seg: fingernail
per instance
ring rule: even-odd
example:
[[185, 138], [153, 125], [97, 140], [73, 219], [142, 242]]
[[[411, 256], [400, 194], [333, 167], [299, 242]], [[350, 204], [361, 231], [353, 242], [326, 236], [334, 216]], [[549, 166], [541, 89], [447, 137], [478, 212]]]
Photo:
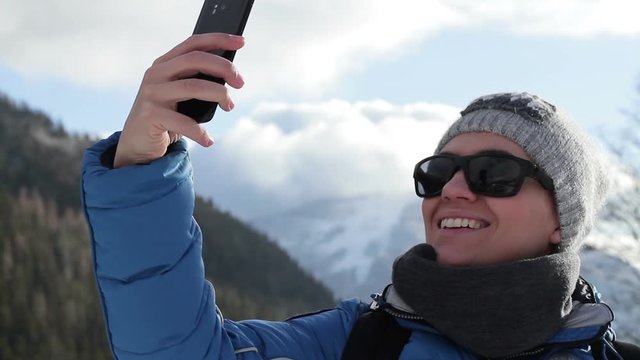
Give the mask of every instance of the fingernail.
[[212, 145], [214, 141], [213, 140], [208, 132], [204, 129], [202, 129], [204, 134], [203, 133], [205, 140], [202, 146], [208, 147]]
[[244, 37], [239, 35], [228, 34], [232, 41], [244, 42]]
[[234, 109], [235, 105], [235, 104], [232, 99], [230, 99], [228, 105], [228, 111], [230, 111]]

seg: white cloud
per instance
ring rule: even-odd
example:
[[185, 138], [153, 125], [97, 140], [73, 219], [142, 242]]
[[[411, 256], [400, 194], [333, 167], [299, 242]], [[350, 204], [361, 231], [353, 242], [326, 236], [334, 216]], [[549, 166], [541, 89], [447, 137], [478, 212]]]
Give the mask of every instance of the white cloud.
[[505, 25], [512, 31], [523, 34], [534, 35], [584, 37], [605, 34], [623, 36], [640, 36], [640, 23], [637, 16], [640, 11], [640, 3], [633, 0], [539, 0], [534, 3], [530, 2], [506, 0], [477, 1], [459, 0], [446, 1], [460, 13], [464, 13], [469, 20], [484, 25], [498, 24]]
[[105, 2], [89, 2], [77, 0], [53, 1], [26, 0], [22, 1], [4, 2], [0, 7], [0, 43], [3, 49], [0, 60], [3, 64], [28, 76], [38, 77], [49, 76], [64, 79], [77, 84], [98, 87], [122, 88], [138, 84], [144, 71], [153, 60], [189, 34], [193, 26], [191, 19], [198, 14], [200, 4], [193, 2], [182, 2], [177, 0], [147, 1], [133, 1], [117, 0]]
[[351, 103], [335, 100], [329, 102], [296, 104], [262, 103], [251, 116], [241, 120], [221, 137], [213, 149], [193, 150], [197, 192], [214, 198], [222, 207], [231, 209], [239, 215], [249, 217], [268, 211], [288, 209], [305, 202], [323, 198], [350, 197], [368, 194], [409, 194], [414, 190], [411, 176], [414, 163], [432, 153], [438, 140], [447, 127], [458, 115], [458, 110], [450, 106], [424, 103], [396, 105], [381, 101]]
[[[636, 36], [640, 35], [639, 4], [631, 0], [542, 0], [534, 2], [503, 0], [480, 1], [460, 0], [336, 0], [314, 1], [284, 0], [257, 0], [246, 30], [248, 44], [236, 61], [250, 83], [241, 96], [277, 97], [283, 91], [308, 93], [319, 92], [346, 71], [365, 67], [370, 60], [380, 57], [399, 56], [407, 49], [429, 36], [448, 29], [459, 28], [473, 29], [489, 26], [524, 34], [555, 36], [591, 36], [605, 33], [622, 36]], [[0, 4], [0, 63], [29, 76], [49, 75], [80, 84], [97, 87], [126, 88], [137, 86], [145, 69], [157, 58], [191, 33], [201, 2], [176, 0], [87, 2], [78, 0], [56, 1], [23, 0]]]

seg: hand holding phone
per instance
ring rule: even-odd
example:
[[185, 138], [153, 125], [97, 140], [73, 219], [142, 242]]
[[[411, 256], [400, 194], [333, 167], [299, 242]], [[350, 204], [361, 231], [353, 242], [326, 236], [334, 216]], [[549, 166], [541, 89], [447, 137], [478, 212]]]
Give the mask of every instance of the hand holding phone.
[[[210, 146], [214, 143], [200, 123], [211, 120], [219, 101], [227, 111], [234, 107], [225, 86], [220, 86], [226, 82], [215, 77], [224, 78], [230, 87], [239, 88], [245, 83], [239, 73], [227, 63], [233, 59], [236, 50], [245, 45], [242, 37], [226, 35], [240, 35], [243, 31], [253, 0], [206, 0], [194, 32], [198, 34], [190, 37], [154, 61], [152, 65], [145, 73], [137, 95], [123, 128], [115, 154], [113, 168], [152, 162], [165, 154], [169, 145], [184, 136], [205, 147]], [[201, 78], [210, 79], [219, 83], [189, 78], [189, 74], [199, 73]], [[203, 51], [215, 54], [203, 56]], [[184, 120], [186, 115], [195, 121]], [[207, 77], [201, 74], [216, 75]]]
[[[223, 33], [235, 35], [242, 35], [250, 12], [253, 4], [253, 0], [205, 0], [193, 33], [195, 34], [214, 33]], [[191, 99], [177, 103], [177, 111], [192, 118], [198, 123], [203, 123], [211, 120], [219, 103], [196, 99]], [[232, 62], [235, 55], [235, 50], [216, 50], [210, 52], [216, 55], [223, 57]], [[201, 73], [194, 77], [211, 81], [221, 84], [225, 83], [224, 79]]]
[[219, 102], [224, 109], [230, 110], [233, 104], [225, 86], [203, 80], [184, 78], [185, 74], [191, 74], [198, 72], [209, 73], [224, 78], [230, 87], [241, 88], [244, 83], [241, 75], [222, 58], [205, 53], [216, 49], [237, 50], [243, 47], [245, 38], [216, 33], [191, 36], [154, 61], [151, 67], [146, 70], [141, 85], [123, 128], [115, 155], [113, 166], [117, 168], [135, 164], [143, 164], [151, 162], [163, 156], [166, 152], [169, 145], [184, 136], [205, 147], [211, 146], [213, 142], [202, 125], [183, 115], [176, 112], [176, 103], [185, 99], [203, 97], [211, 101]]

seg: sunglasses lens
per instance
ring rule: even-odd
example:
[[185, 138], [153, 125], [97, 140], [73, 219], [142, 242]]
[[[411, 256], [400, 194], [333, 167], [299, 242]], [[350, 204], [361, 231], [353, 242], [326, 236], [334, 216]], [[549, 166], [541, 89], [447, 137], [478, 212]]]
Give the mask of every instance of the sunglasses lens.
[[433, 158], [419, 165], [416, 174], [416, 188], [418, 195], [426, 197], [432, 197], [438, 195], [444, 186], [452, 177], [455, 169], [455, 164], [453, 160], [449, 158]]
[[521, 168], [519, 163], [511, 159], [502, 157], [480, 156], [470, 160], [468, 164], [467, 174], [470, 184], [471, 189], [475, 192], [492, 196], [511, 196], [516, 194], [521, 186], [523, 179]]

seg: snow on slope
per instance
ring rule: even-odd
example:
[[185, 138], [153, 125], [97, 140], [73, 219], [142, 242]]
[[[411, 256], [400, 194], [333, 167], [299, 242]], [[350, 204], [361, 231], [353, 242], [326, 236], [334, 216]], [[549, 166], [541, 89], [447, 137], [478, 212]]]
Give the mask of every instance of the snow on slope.
[[[274, 214], [251, 221], [252, 225], [264, 232], [274, 239], [305, 267], [320, 279], [326, 282], [340, 297], [367, 296], [372, 291], [378, 291], [379, 287], [373, 288], [369, 279], [372, 268], [390, 253], [400, 254], [410, 246], [404, 238], [390, 241], [390, 233], [401, 221], [406, 202], [412, 200], [418, 212], [417, 200], [390, 196], [363, 196], [355, 198], [324, 200], [310, 203], [282, 214]], [[388, 283], [388, 274], [383, 270], [384, 281], [376, 285]], [[363, 293], [356, 290], [366, 288]], [[385, 267], [389, 266], [390, 262], [386, 262]]]

